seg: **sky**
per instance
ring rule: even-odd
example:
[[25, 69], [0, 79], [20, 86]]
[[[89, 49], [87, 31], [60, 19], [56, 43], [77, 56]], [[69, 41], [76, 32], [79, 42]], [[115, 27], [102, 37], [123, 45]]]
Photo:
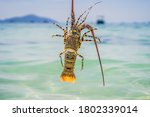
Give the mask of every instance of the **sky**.
[[[95, 22], [98, 17], [102, 15], [105, 18], [106, 22], [145, 22], [150, 21], [150, 0], [75, 0], [75, 13], [76, 17], [77, 17], [92, 5], [98, 1], [102, 1], [102, 3], [96, 5], [91, 11], [88, 17], [88, 21], [93, 22]], [[70, 16], [71, 8], [71, 0], [0, 0], [0, 19], [10, 18], [10, 17], [27, 15], [28, 14], [33, 14], [46, 17], [51, 18], [60, 22], [64, 22]]]

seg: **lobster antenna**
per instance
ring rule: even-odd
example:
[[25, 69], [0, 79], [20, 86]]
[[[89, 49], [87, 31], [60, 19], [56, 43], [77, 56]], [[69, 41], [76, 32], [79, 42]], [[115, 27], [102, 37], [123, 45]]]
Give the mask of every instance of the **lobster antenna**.
[[[88, 15], [91, 9], [92, 9], [94, 6], [102, 2], [102, 1], [100, 1], [89, 7], [88, 9], [84, 11], [79, 17], [77, 20], [76, 25], [77, 25], [80, 19], [88, 11], [87, 15], [85, 16], [85, 20], [83, 20], [83, 23], [86, 20], [86, 18]], [[89, 10], [89, 11], [88, 10]], [[82, 23], [81, 24], [82, 24]]]
[[81, 14], [77, 20], [76, 25], [77, 25], [80, 19], [87, 11], [88, 10], [85, 11]]
[[[103, 84], [103, 86], [105, 86], [105, 82], [103, 70], [102, 64], [100, 56], [98, 47], [94, 33], [93, 29], [90, 29], [91, 32], [94, 40], [94, 42], [96, 49], [99, 61], [102, 74]], [[88, 27], [89, 27], [89, 26], [88, 25]], [[92, 27], [91, 26], [91, 28], [92, 28]]]
[[74, 6], [74, 0], [72, 0], [71, 7], [71, 29], [72, 29], [75, 23], [75, 19]]
[[94, 41], [97, 52], [98, 57], [99, 61], [102, 74], [103, 84], [103, 86], [105, 86], [105, 82], [103, 69], [101, 59], [100, 55], [97, 44], [95, 37], [94, 36]]

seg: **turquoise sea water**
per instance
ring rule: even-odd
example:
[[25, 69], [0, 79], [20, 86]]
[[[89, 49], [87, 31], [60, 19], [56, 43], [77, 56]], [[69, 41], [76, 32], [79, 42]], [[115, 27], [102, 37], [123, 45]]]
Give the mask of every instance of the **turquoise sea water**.
[[85, 58], [83, 71], [81, 71], [81, 60], [79, 57], [76, 63], [75, 72], [78, 81], [74, 84], [62, 83], [58, 80], [63, 69], [60, 63], [59, 57], [59, 53], [63, 51], [63, 39], [59, 38], [52, 38], [51, 35], [59, 33], [62, 34], [61, 30], [50, 24], [0, 24], [0, 99], [150, 99], [150, 24], [107, 24], [103, 26], [94, 25], [99, 30], [95, 31], [96, 35], [102, 39], [102, 43], [98, 45], [99, 47], [103, 65], [106, 83], [105, 87], [102, 86], [102, 81], [100, 69], [94, 43], [90, 42], [84, 42], [80, 48], [79, 53]]

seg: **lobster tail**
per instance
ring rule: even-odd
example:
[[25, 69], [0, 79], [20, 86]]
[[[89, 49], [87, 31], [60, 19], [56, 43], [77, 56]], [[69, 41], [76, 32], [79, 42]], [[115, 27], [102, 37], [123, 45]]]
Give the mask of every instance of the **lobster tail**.
[[68, 74], [67, 74], [64, 72], [62, 72], [60, 79], [60, 81], [64, 82], [75, 83], [76, 79], [75, 74], [74, 73]]
[[[63, 82], [68, 82], [73, 83], [77, 80], [76, 79], [74, 72], [74, 67], [76, 59], [76, 53], [71, 51], [75, 51], [72, 49], [65, 49], [67, 50], [65, 54], [64, 69], [61, 75], [60, 80]], [[68, 40], [71, 38], [68, 38], [67, 43], [68, 41]], [[70, 44], [72, 44], [71, 42]]]

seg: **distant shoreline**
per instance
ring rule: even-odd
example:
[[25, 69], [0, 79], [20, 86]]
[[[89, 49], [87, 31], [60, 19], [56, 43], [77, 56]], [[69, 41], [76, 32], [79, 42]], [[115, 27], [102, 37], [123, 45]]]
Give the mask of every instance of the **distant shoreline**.
[[35, 15], [32, 14], [23, 16], [9, 18], [2, 20], [0, 20], [0, 23], [50, 23], [55, 22], [57, 21], [50, 18], [42, 17]]

